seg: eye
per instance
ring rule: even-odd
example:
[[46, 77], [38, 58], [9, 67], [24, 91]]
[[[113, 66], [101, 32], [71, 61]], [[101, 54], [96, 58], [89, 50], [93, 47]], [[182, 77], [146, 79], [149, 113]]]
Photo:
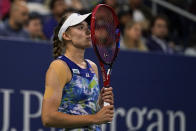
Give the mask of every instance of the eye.
[[84, 28], [83, 24], [82, 26], [81, 24], [78, 28], [80, 29], [78, 30], [83, 30]]

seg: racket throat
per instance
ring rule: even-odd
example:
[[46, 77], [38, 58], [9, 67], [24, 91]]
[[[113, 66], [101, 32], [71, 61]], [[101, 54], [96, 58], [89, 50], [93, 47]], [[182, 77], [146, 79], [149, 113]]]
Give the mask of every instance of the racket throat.
[[104, 85], [105, 88], [106, 86], [106, 88], [110, 86], [110, 80], [111, 70], [113, 69], [109, 68], [106, 75], [106, 81]]
[[101, 61], [100, 63], [101, 67], [101, 71], [103, 80], [103, 84], [105, 88], [109, 87], [110, 85], [110, 77], [112, 69], [112, 68], [110, 65], [107, 71], [107, 74], [105, 68], [104, 69], [104, 65]]

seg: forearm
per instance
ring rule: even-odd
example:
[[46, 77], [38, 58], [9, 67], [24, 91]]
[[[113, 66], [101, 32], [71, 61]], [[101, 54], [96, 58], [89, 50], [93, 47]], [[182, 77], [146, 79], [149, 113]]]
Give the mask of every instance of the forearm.
[[45, 116], [45, 120], [44, 117], [42, 120], [44, 125], [48, 127], [65, 128], [78, 128], [94, 124], [96, 124], [96, 122], [95, 115], [71, 115], [60, 112], [54, 112], [49, 115]]

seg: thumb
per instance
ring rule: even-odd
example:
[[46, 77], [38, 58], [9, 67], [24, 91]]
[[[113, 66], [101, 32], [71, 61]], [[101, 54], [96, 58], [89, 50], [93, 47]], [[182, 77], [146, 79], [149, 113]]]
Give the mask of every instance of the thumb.
[[104, 86], [101, 90], [101, 94], [105, 93], [104, 92]]

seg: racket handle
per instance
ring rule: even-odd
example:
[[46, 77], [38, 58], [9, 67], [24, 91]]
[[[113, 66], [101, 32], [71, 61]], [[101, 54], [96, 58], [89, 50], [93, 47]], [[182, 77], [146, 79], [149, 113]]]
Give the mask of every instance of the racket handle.
[[[110, 104], [111, 103], [105, 102], [104, 101], [104, 106], [109, 106]], [[106, 122], [109, 124], [111, 124], [111, 122]], [[104, 87], [104, 89], [106, 88], [108, 87]]]
[[[111, 104], [107, 102], [104, 102], [104, 106], [107, 106]], [[111, 124], [111, 122], [106, 122], [109, 124]]]
[[[107, 102], [104, 102], [104, 106], [107, 106], [111, 104]], [[109, 124], [111, 124], [111, 122], [106, 122]]]
[[107, 102], [104, 102], [104, 106], [107, 106], [111, 104]]
[[[107, 106], [111, 104], [107, 102], [104, 102], [104, 106]], [[104, 90], [107, 88], [109, 87], [104, 87]]]

